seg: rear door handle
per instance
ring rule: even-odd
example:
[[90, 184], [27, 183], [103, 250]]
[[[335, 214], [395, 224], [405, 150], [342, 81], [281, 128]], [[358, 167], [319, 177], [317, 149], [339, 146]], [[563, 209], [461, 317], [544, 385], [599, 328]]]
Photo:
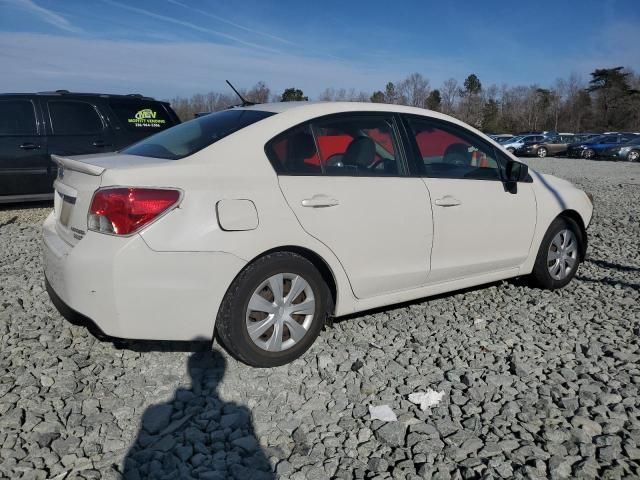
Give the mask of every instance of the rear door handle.
[[339, 204], [338, 200], [327, 196], [322, 194], [316, 194], [310, 198], [302, 200], [301, 204], [303, 207], [320, 208], [330, 207], [335, 206]]
[[455, 198], [451, 196], [448, 195], [444, 197], [436, 200], [435, 199], [435, 203], [437, 206], [446, 207], [459, 206], [462, 202]]
[[103, 147], [110, 146], [110, 144], [108, 144], [101, 140], [97, 140], [92, 143], [93, 146], [101, 148]]
[[19, 148], [25, 150], [31, 150], [40, 149], [40, 145], [34, 144], [36, 143], [27, 142], [20, 145]]

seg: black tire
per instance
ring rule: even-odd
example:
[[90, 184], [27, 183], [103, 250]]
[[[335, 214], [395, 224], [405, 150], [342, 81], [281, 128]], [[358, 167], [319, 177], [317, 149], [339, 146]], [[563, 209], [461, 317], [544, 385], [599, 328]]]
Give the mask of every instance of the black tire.
[[506, 150], [511, 153], [514, 154], [515, 150], [514, 148], [510, 147], [509, 146]]
[[627, 161], [632, 162], [640, 162], [640, 151], [636, 150], [632, 150], [628, 153], [627, 157]]
[[595, 159], [595, 151], [592, 149], [586, 149], [583, 153], [583, 158], [588, 159]]
[[547, 157], [548, 151], [545, 147], [539, 147], [537, 151], [537, 155], [539, 158], [543, 158]]
[[[540, 245], [533, 270], [530, 276], [534, 283], [538, 286], [547, 289], [557, 289], [562, 288], [568, 284], [574, 277], [584, 256], [584, 237], [582, 231], [575, 221], [570, 218], [561, 216], [556, 218], [549, 227]], [[565, 278], [561, 280], [554, 279], [549, 272], [547, 256], [553, 239], [563, 230], [570, 229], [578, 242], [578, 251], [577, 260], [571, 270]]]
[[[262, 257], [248, 265], [234, 280], [227, 292], [220, 307], [216, 321], [216, 329], [217, 337], [230, 354], [242, 362], [255, 367], [273, 367], [286, 364], [303, 355], [316, 339], [333, 307], [332, 296], [326, 282], [313, 264], [301, 255], [290, 252], [276, 252]], [[300, 275], [312, 289], [315, 300], [315, 312], [311, 324], [303, 338], [286, 350], [273, 352], [262, 349], [251, 340], [246, 323], [246, 314], [250, 298], [262, 282], [274, 275], [285, 272]]]

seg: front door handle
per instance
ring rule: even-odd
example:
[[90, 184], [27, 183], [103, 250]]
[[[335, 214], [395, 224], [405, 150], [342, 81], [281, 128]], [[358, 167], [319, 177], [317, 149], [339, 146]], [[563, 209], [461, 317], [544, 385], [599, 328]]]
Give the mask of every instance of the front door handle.
[[40, 145], [30, 142], [27, 142], [20, 145], [19, 148], [25, 150], [31, 150], [40, 149]]
[[451, 196], [448, 195], [444, 197], [436, 200], [435, 199], [435, 203], [437, 206], [446, 207], [459, 206], [462, 202], [455, 198]]
[[108, 146], [110, 146], [110, 144], [108, 144], [101, 140], [97, 140], [92, 143], [92, 145], [95, 147], [102, 148]]
[[327, 196], [322, 194], [316, 194], [310, 198], [302, 200], [301, 204], [303, 207], [320, 208], [330, 207], [335, 206], [339, 204], [338, 200]]

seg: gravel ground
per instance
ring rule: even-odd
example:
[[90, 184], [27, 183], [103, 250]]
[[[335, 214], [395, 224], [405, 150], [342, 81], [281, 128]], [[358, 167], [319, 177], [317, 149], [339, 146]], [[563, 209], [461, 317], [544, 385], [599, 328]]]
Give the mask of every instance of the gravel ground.
[[[142, 342], [104, 343], [60, 317], [44, 292], [40, 259], [40, 225], [51, 207], [0, 209], [0, 477], [33, 479], [110, 478], [269, 478], [640, 478], [640, 301], [640, 165], [561, 159], [531, 159], [529, 164], [573, 181], [595, 195], [596, 216], [589, 231], [590, 259], [580, 267], [577, 279], [560, 292], [540, 291], [517, 281], [504, 282], [343, 319], [328, 327], [305, 357], [287, 366], [269, 370], [252, 369], [236, 362], [217, 346], [211, 355], [205, 345]], [[425, 411], [407, 399], [410, 393], [430, 390], [445, 392], [440, 404]], [[388, 404], [398, 417], [396, 423], [371, 420], [368, 407]]]

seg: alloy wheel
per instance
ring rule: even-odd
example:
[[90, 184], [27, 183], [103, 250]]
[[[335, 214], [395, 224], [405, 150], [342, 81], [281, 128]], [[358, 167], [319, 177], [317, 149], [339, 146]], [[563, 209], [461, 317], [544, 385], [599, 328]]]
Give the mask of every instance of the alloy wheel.
[[577, 238], [571, 229], [563, 229], [552, 240], [549, 247], [547, 257], [547, 266], [549, 273], [554, 280], [562, 280], [566, 278], [576, 266], [578, 261], [578, 245]]
[[249, 301], [247, 308], [245, 321], [248, 334], [254, 344], [263, 350], [271, 352], [279, 352], [289, 349], [304, 338], [313, 322], [316, 308], [314, 293], [310, 285], [301, 275], [290, 273], [278, 273], [265, 280], [256, 288]]
[[640, 152], [635, 150], [632, 150], [628, 155], [627, 159], [631, 162], [636, 162], [640, 160]]
[[543, 158], [547, 156], [547, 149], [543, 147], [542, 147], [538, 149], [537, 154], [538, 157]]

